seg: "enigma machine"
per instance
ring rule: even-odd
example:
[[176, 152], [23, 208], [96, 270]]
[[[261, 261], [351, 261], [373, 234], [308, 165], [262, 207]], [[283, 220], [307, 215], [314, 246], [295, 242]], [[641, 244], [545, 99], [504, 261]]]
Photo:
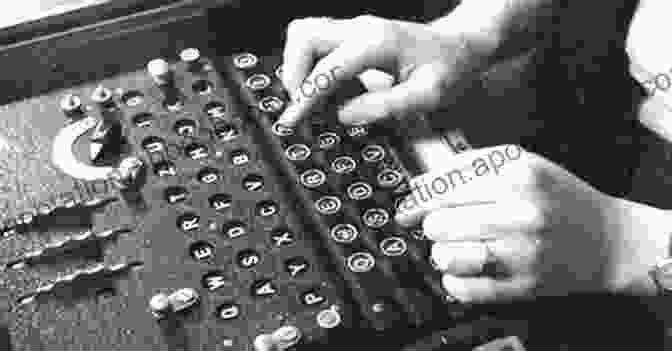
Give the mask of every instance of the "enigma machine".
[[[213, 350], [252, 351], [341, 349], [349, 347], [391, 350], [526, 350], [528, 335], [527, 321], [497, 316], [493, 309], [464, 306], [446, 295], [428, 259], [430, 244], [419, 229], [403, 230], [393, 221], [395, 202], [409, 192], [408, 178], [422, 171], [421, 148], [412, 137], [432, 134], [420, 117], [411, 126], [387, 125], [347, 127], [333, 119], [335, 101], [363, 92], [358, 81], [342, 89], [317, 117], [290, 130], [274, 123], [288, 101], [280, 82], [281, 19], [272, 20], [263, 6], [223, 1], [145, 1], [128, 14], [132, 1], [112, 2], [9, 28], [0, 57], [3, 105], [0, 109], [0, 193], [2, 201], [0, 295], [0, 350]], [[457, 131], [438, 143], [458, 153], [470, 146]]]

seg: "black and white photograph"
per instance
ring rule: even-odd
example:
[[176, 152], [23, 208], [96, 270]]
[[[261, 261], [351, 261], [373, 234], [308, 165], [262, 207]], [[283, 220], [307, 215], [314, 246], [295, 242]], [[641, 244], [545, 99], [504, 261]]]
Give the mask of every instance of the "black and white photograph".
[[288, 0], [282, 3], [256, 0], [24, 0], [5, 3], [0, 12], [0, 351], [505, 351], [652, 350], [672, 351], [672, 47], [667, 36], [672, 4], [669, 0], [476, 0], [356, 1]]

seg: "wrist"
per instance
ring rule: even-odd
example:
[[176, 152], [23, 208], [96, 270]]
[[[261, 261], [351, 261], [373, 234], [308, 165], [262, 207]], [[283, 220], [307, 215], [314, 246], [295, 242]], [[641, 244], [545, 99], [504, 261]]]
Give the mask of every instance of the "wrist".
[[624, 293], [641, 296], [652, 296], [657, 294], [657, 287], [650, 275], [652, 268], [663, 260], [669, 258], [670, 235], [672, 234], [672, 212], [641, 204], [617, 198], [617, 210], [622, 214], [619, 224], [621, 228], [617, 253], [615, 257], [616, 265], [613, 283], [609, 290], [616, 293]]
[[[431, 29], [443, 35], [450, 36], [461, 36], [473, 46], [477, 46], [484, 55], [492, 55], [501, 44], [503, 32], [500, 25], [498, 24], [499, 20], [481, 11], [477, 12], [473, 3], [467, 2], [461, 2], [450, 14], [428, 23]], [[499, 12], [494, 9], [502, 6], [491, 6], [488, 3], [489, 10], [493, 13]]]

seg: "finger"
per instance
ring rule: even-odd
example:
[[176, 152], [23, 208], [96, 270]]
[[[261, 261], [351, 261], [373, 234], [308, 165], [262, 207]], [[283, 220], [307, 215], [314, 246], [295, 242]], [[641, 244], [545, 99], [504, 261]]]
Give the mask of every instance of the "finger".
[[425, 65], [420, 68], [405, 81], [388, 89], [364, 94], [348, 102], [338, 113], [339, 120], [346, 124], [353, 124], [370, 123], [393, 116], [401, 116], [413, 113], [430, 111], [436, 109], [441, 102], [444, 91], [436, 81], [442, 79], [443, 75], [438, 65]]
[[507, 276], [528, 274], [532, 271], [535, 258], [540, 248], [540, 241], [527, 235], [517, 234], [485, 242], [468, 241], [464, 242], [438, 242], [432, 245], [431, 258], [433, 264], [440, 272], [460, 276], [466, 275], [489, 274], [500, 276]]
[[395, 82], [395, 77], [389, 74], [379, 70], [373, 69], [368, 69], [360, 74], [358, 77], [362, 84], [363, 84], [367, 91], [378, 91], [388, 89], [392, 87]]
[[293, 126], [303, 118], [318, 104], [323, 101], [344, 82], [354, 78], [367, 69], [382, 68], [380, 53], [365, 42], [347, 42], [335, 49], [317, 63], [308, 77], [301, 82], [298, 89], [292, 91], [292, 102], [278, 119], [279, 123], [288, 126]]
[[432, 246], [430, 258], [435, 268], [443, 273], [448, 273], [456, 275], [475, 275], [481, 273], [488, 257], [488, 249], [483, 243], [477, 242], [456, 242], [452, 243], [436, 243]]
[[534, 280], [530, 277], [520, 276], [504, 279], [494, 279], [487, 277], [459, 277], [449, 274], [445, 274], [442, 279], [443, 286], [450, 295], [463, 303], [473, 303], [478, 304], [496, 302], [504, 302], [526, 297], [530, 292], [534, 285]]
[[502, 145], [494, 147], [472, 150], [458, 154], [446, 159], [445, 168], [431, 171], [413, 179], [411, 183], [412, 193], [402, 201], [397, 209], [396, 219], [402, 226], [411, 226], [416, 224], [426, 215], [433, 210], [443, 207], [455, 207], [487, 203], [493, 203], [512, 195], [512, 191], [518, 185], [520, 169], [525, 169], [525, 161], [527, 153], [517, 145]]
[[451, 207], [441, 208], [428, 213], [423, 220], [423, 232], [429, 239], [440, 242], [493, 239], [519, 232], [533, 232], [542, 227], [545, 221], [543, 212], [533, 202], [520, 199], [506, 201], [501, 201], [494, 203], [487, 203], [470, 206]]
[[299, 85], [308, 75], [316, 59], [327, 54], [342, 43], [344, 36], [343, 28], [342, 24], [344, 20], [339, 20], [324, 18], [307, 18], [292, 21], [288, 26], [286, 43], [283, 54], [282, 80], [285, 87], [288, 91], [293, 92], [299, 89]]

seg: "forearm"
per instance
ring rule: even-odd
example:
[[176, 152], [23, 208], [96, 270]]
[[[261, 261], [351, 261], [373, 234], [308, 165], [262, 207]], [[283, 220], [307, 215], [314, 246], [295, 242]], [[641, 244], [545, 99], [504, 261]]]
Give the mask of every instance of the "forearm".
[[507, 57], [513, 56], [523, 50], [531, 48], [534, 42], [554, 22], [549, 18], [553, 13], [553, 8], [559, 0], [464, 0], [451, 13], [430, 23], [436, 30], [447, 34], [462, 33], [477, 40], [481, 45], [488, 46], [493, 55]]

